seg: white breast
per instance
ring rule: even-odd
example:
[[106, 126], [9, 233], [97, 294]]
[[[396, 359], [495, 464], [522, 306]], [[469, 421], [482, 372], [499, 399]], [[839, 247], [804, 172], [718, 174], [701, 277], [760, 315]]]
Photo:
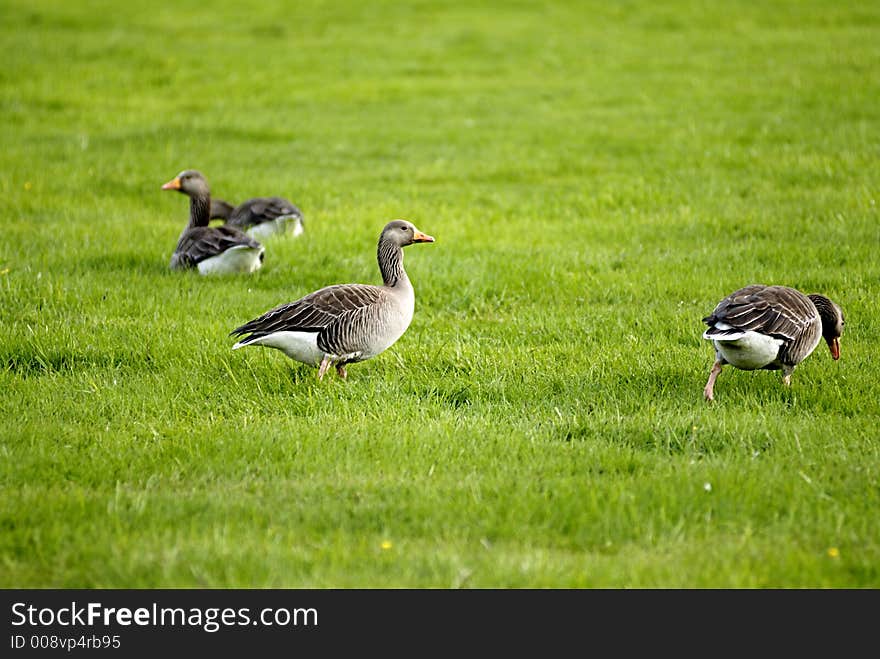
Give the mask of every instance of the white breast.
[[751, 370], [763, 368], [776, 360], [782, 340], [752, 331], [746, 331], [734, 338], [721, 340], [717, 339], [713, 340], [713, 344], [724, 359], [732, 365], [743, 370]]
[[256, 248], [245, 245], [237, 245], [226, 250], [216, 256], [205, 259], [197, 264], [198, 271], [203, 275], [235, 273], [247, 273], [254, 272], [262, 266], [261, 254], [265, 248]]

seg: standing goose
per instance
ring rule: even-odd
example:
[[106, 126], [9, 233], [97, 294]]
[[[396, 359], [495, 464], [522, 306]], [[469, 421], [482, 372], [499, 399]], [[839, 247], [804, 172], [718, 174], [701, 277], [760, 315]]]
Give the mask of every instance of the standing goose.
[[844, 326], [844, 316], [839, 306], [826, 297], [818, 294], [806, 295], [792, 288], [780, 286], [749, 285], [734, 292], [719, 302], [712, 314], [702, 319], [710, 327], [703, 334], [703, 338], [712, 341], [717, 355], [703, 393], [707, 401], [714, 400], [714, 384], [725, 363], [744, 370], [766, 369], [783, 371], [783, 383], [789, 387], [794, 368], [814, 351], [820, 340], [824, 338], [835, 361], [841, 356], [839, 342]]
[[264, 256], [264, 247], [252, 237], [235, 228], [226, 226], [209, 227], [211, 200], [209, 186], [203, 175], [195, 170], [185, 170], [162, 186], [162, 190], [176, 190], [190, 196], [190, 221], [181, 234], [170, 262], [171, 269], [188, 269], [195, 268], [202, 274], [217, 274], [239, 272], [249, 273], [261, 268]]
[[235, 343], [233, 350], [248, 345], [260, 345], [278, 349], [294, 360], [318, 367], [318, 379], [322, 378], [331, 365], [335, 366], [340, 377], [347, 378], [345, 365], [374, 357], [393, 345], [404, 333], [412, 320], [414, 309], [414, 291], [403, 265], [403, 247], [416, 243], [434, 242], [434, 238], [421, 232], [410, 221], [393, 220], [384, 227], [378, 242], [378, 263], [383, 281], [383, 286], [360, 284], [341, 284], [324, 287], [297, 300], [277, 307], [232, 331], [229, 336], [250, 335]]
[[228, 226], [235, 227], [257, 239], [264, 239], [274, 236], [288, 235], [294, 237], [301, 235], [304, 231], [304, 218], [301, 210], [288, 200], [280, 197], [255, 197], [247, 200], [236, 206], [220, 199], [211, 199], [210, 219], [223, 219]]

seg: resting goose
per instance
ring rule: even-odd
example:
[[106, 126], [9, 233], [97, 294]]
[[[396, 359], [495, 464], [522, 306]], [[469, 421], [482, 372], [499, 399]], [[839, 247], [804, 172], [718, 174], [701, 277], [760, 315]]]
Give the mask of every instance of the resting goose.
[[844, 316], [839, 306], [826, 297], [818, 294], [806, 295], [792, 288], [781, 286], [749, 285], [734, 292], [719, 302], [712, 314], [702, 319], [710, 327], [703, 334], [703, 338], [713, 342], [716, 355], [704, 392], [706, 401], [714, 400], [714, 384], [725, 363], [743, 370], [766, 369], [783, 371], [783, 384], [789, 387], [794, 368], [814, 351], [820, 340], [824, 338], [835, 361], [840, 357], [839, 340], [844, 328]]
[[229, 336], [250, 335], [235, 343], [233, 350], [249, 345], [260, 345], [278, 349], [294, 360], [319, 367], [318, 378], [322, 379], [327, 370], [334, 364], [340, 377], [347, 378], [345, 365], [374, 357], [393, 345], [404, 333], [412, 320], [414, 309], [414, 290], [403, 266], [403, 247], [416, 243], [434, 242], [434, 238], [421, 232], [410, 221], [394, 220], [385, 226], [379, 238], [377, 258], [383, 281], [383, 286], [360, 284], [342, 284], [325, 287], [295, 301], [276, 307], [232, 331]]
[[234, 227], [223, 226], [209, 227], [211, 201], [208, 183], [202, 174], [195, 170], [184, 170], [173, 179], [162, 186], [162, 190], [175, 190], [190, 196], [190, 221], [181, 234], [170, 262], [171, 269], [196, 269], [202, 274], [217, 274], [239, 272], [252, 272], [262, 267], [264, 248], [257, 240]]
[[228, 220], [234, 208], [232, 204], [221, 199], [211, 197], [210, 206], [210, 219], [217, 219]]
[[227, 225], [240, 229], [257, 239], [264, 239], [274, 236], [288, 235], [293, 237], [301, 235], [304, 231], [304, 218], [301, 210], [288, 200], [280, 197], [255, 197], [247, 200], [236, 206], [219, 199], [212, 199], [210, 215], [211, 219], [223, 219]]

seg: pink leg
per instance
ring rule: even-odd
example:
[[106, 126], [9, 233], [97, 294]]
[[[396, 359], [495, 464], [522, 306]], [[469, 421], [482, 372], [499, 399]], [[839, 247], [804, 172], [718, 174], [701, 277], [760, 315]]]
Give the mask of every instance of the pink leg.
[[337, 372], [340, 377], [344, 380], [347, 378], [347, 372], [343, 364], [338, 364], [336, 368], [337, 368]]
[[716, 380], [722, 369], [722, 365], [721, 361], [715, 361], [710, 372], [709, 378], [704, 389], [704, 398], [710, 402], [714, 400], [714, 385]]
[[331, 365], [331, 361], [329, 355], [325, 355], [320, 365], [318, 373], [318, 379], [321, 380]]

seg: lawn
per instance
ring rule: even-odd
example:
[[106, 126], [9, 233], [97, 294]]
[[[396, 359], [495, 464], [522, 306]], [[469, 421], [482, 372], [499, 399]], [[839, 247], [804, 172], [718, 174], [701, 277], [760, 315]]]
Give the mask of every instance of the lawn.
[[[0, 188], [4, 217], [0, 255], [0, 587], [569, 588], [880, 588], [880, 391], [871, 350], [880, 342], [880, 5], [855, 1], [625, 2], [231, 2], [119, 3], [9, 0], [0, 5]], [[233, 351], [230, 330], [276, 305], [335, 282], [379, 283], [375, 243], [385, 222], [408, 218], [437, 242], [406, 248], [406, 267], [417, 293], [414, 321], [402, 339], [376, 359], [349, 366], [347, 382], [258, 347]], [[848, 318], [838, 363], [821, 344], [784, 389], [779, 372], [723, 370], [710, 406], [701, 395], [714, 356], [700, 321], [726, 293], [749, 283], [777, 283], [830, 296]], [[168, 270], [168, 259], [188, 215], [186, 198], [159, 187], [185, 167], [204, 171], [215, 196], [236, 201], [259, 195], [287, 196], [304, 211], [306, 232], [299, 239], [266, 241], [265, 265], [256, 274], [207, 278]]]

